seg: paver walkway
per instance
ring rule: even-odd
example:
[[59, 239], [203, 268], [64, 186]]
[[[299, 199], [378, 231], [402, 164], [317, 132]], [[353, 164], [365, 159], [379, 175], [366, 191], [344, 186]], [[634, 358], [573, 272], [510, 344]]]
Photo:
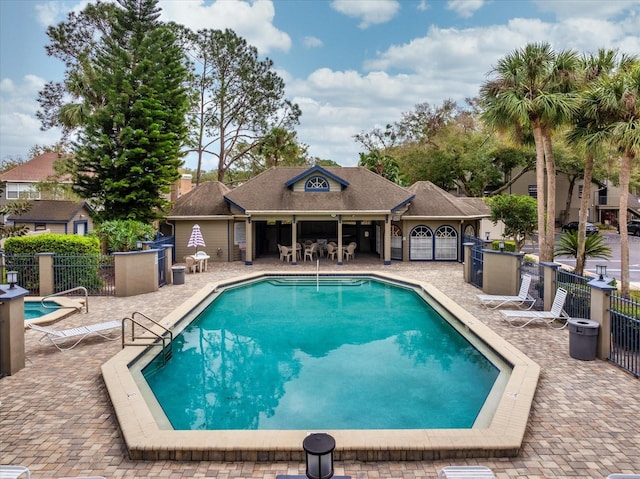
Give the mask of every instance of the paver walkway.
[[[475, 300], [478, 290], [462, 281], [462, 265], [455, 263], [400, 263], [384, 266], [361, 255], [352, 263], [341, 267], [321, 261], [321, 270], [382, 270], [433, 284], [540, 364], [542, 372], [523, 446], [517, 458], [447, 460], [416, 462], [336, 462], [336, 475], [350, 475], [354, 479], [401, 478], [435, 478], [438, 468], [452, 464], [486, 465], [500, 478], [604, 478], [613, 472], [640, 473], [640, 380], [605, 361], [580, 361], [570, 358], [568, 351], [569, 332], [537, 325], [521, 329], [510, 328], [500, 318], [500, 313], [482, 308]], [[220, 463], [214, 462], [130, 461], [100, 373], [100, 365], [120, 350], [119, 341], [108, 342], [98, 338], [86, 340], [73, 350], [62, 353], [46, 342], [39, 342], [39, 334], [29, 329], [26, 334], [27, 366], [15, 375], [0, 379], [0, 463], [28, 466], [34, 479], [87, 475], [102, 475], [108, 478], [251, 478], [274, 479], [276, 475], [304, 474], [304, 463]], [[315, 271], [315, 263], [284, 265], [276, 260], [259, 260], [249, 268], [240, 263], [210, 264], [208, 272], [186, 275], [185, 285], [167, 285], [157, 292], [129, 298], [90, 298], [90, 314], [77, 314], [53, 326], [63, 328], [121, 318], [137, 310], [161, 318], [208, 282], [254, 271], [295, 268], [300, 271]]]

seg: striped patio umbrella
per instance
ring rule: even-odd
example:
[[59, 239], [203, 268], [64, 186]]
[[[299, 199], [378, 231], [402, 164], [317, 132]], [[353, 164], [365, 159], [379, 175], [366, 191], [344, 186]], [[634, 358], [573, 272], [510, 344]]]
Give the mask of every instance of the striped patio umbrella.
[[195, 247], [197, 252], [198, 246], [206, 246], [199, 226], [198, 224], [193, 224], [192, 232], [187, 245], [189, 247]]

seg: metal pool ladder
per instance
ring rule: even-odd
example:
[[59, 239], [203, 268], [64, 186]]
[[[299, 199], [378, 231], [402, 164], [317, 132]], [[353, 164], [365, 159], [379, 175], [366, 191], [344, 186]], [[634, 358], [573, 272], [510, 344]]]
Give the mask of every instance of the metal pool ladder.
[[[141, 312], [136, 311], [130, 316], [122, 319], [122, 349], [126, 346], [141, 346], [145, 347], [150, 346], [162, 348], [162, 353], [163, 365], [172, 358], [172, 349], [173, 335], [172, 331], [153, 319]], [[136, 316], [140, 316], [149, 321], [163, 330], [161, 335], [140, 321]], [[130, 341], [126, 341], [125, 327], [127, 320], [131, 325], [131, 337]], [[144, 330], [141, 334], [136, 335], [136, 326]]]

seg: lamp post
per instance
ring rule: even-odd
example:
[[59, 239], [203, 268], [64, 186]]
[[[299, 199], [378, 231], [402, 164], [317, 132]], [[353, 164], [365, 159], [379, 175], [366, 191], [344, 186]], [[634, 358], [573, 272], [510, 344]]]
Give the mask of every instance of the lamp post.
[[607, 269], [606, 265], [596, 265], [596, 274], [600, 275], [599, 276], [599, 281], [604, 281], [604, 277], [606, 277], [606, 269]]
[[16, 271], [7, 271], [7, 281], [9, 285], [10, 289], [14, 289], [17, 282], [17, 278], [18, 272]]
[[311, 433], [303, 440], [303, 447], [306, 453], [306, 476], [310, 479], [330, 479], [334, 475], [333, 462], [333, 453], [336, 444], [334, 438], [328, 434], [324, 433]]
[[490, 239], [490, 232], [485, 232], [485, 237], [486, 241], [489, 241]]
[[499, 244], [499, 248], [500, 252], [504, 252], [505, 244], [505, 242], [504, 241], [500, 241]]

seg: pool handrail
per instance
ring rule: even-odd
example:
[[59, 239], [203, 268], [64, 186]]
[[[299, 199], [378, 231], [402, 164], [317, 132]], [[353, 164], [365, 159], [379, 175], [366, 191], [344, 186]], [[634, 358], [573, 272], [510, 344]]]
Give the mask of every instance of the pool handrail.
[[[159, 346], [158, 340], [162, 343], [163, 360], [164, 364], [172, 355], [173, 332], [154, 319], [143, 313], [135, 310], [131, 315], [122, 319], [122, 349], [126, 346]], [[161, 335], [134, 318], [137, 315], [141, 316], [165, 331]], [[135, 333], [135, 326], [137, 325], [153, 335], [154, 336], [140, 336], [136, 338]], [[131, 341], [127, 342], [125, 338], [125, 325], [126, 321], [131, 321]], [[136, 339], [141, 340], [153, 340], [150, 342], [136, 342]], [[168, 338], [168, 344], [165, 342]]]
[[51, 294], [46, 296], [41, 299], [41, 306], [46, 309], [61, 309], [66, 308], [75, 309], [82, 312], [82, 306], [65, 306], [61, 305], [51, 306], [46, 305], [45, 303], [49, 298], [65, 295], [72, 292], [80, 290], [84, 292], [85, 299], [84, 302], [85, 309], [85, 313], [89, 313], [88, 300], [88, 290], [83, 286], [79, 286], [67, 290]]

